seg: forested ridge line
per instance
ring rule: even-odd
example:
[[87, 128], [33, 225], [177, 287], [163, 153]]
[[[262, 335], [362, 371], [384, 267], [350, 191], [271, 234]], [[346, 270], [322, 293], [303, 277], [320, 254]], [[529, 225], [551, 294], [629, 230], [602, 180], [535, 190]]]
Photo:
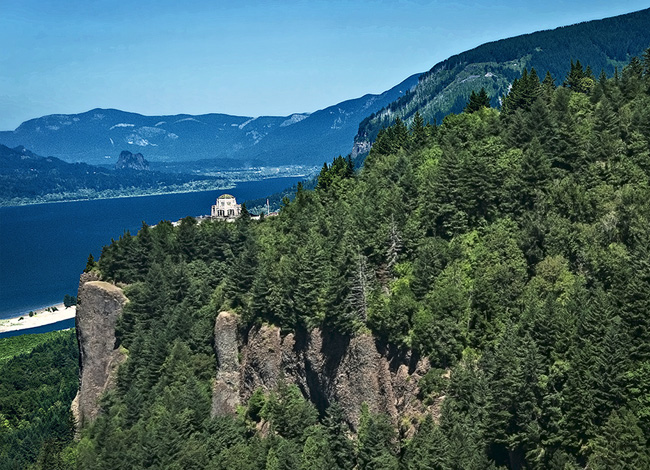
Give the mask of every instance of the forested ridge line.
[[[612, 78], [594, 76], [577, 61], [561, 86], [529, 69], [514, 84], [500, 111], [480, 105], [479, 92], [463, 114], [448, 116], [440, 126], [428, 125], [417, 115], [409, 129], [402, 121], [380, 132], [363, 168], [356, 173], [350, 161], [340, 157], [323, 167], [315, 191], [299, 188], [294, 202], [286, 201], [278, 217], [256, 222], [245, 215], [233, 224], [186, 219], [176, 228], [166, 222], [125, 235], [105, 248], [97, 265], [91, 258], [87, 269], [99, 271], [104, 279], [124, 284], [130, 300], [118, 325], [118, 339], [130, 358], [119, 368], [117, 388], [102, 399], [103, 415], [84, 431], [74, 451], [81, 468], [357, 469], [586, 469], [648, 468], [650, 464], [650, 232], [650, 51], [634, 60]], [[250, 326], [268, 321], [288, 332], [320, 327], [344, 336], [370, 331], [380, 342], [428, 357], [432, 367], [421, 383], [422, 399], [434, 402], [444, 396], [439, 420], [424, 415], [417, 434], [411, 436], [389, 418], [364, 409], [357, 436], [352, 437], [335, 402], [321, 416], [293, 385], [255, 394], [237, 417], [210, 417], [211, 381], [217, 366], [212, 344], [214, 319], [223, 308], [238, 313], [243, 336]]]
[[608, 77], [612, 77], [617, 67], [622, 68], [633, 56], [641, 54], [650, 41], [650, 8], [635, 12], [604, 19], [589, 21], [550, 30], [540, 31], [486, 43], [440, 62], [419, 77], [418, 84], [406, 94], [368, 117], [361, 122], [355, 140], [355, 150], [362, 151], [375, 141], [379, 129], [392, 125], [397, 117], [410, 124], [416, 112], [427, 120], [440, 122], [448, 114], [461, 112], [472, 91], [477, 91], [481, 86], [485, 88], [494, 106], [501, 106], [500, 100], [508, 91], [513, 80], [521, 75], [524, 69], [535, 68], [543, 73], [547, 71], [557, 80], [561, 80], [569, 71], [570, 60], [580, 60], [585, 64], [589, 64], [597, 75], [602, 69]]

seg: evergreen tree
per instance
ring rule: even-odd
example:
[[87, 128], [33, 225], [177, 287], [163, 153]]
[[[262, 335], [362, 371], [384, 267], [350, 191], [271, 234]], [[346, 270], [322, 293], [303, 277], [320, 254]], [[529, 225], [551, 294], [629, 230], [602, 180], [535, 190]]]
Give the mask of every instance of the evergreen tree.
[[506, 116], [512, 114], [518, 109], [529, 110], [532, 105], [540, 94], [542, 89], [538, 76], [534, 68], [531, 68], [530, 72], [525, 68], [522, 73], [521, 78], [514, 80], [508, 93], [503, 100], [503, 112]]
[[91, 271], [98, 266], [97, 265], [97, 264], [92, 254], [93, 253], [90, 253], [87, 260], [86, 266], [84, 270], [86, 273]]
[[650, 47], [646, 49], [645, 50], [643, 56], [643, 61], [644, 75], [647, 79], [650, 75]]
[[580, 93], [589, 93], [589, 92], [595, 84], [591, 68], [588, 66], [586, 71], [578, 59], [575, 63], [571, 61], [570, 71], [562, 85], [571, 89], [572, 91]]
[[396, 470], [398, 467], [398, 461], [394, 452], [394, 448], [395, 432], [389, 418], [385, 415], [373, 415], [368, 409], [367, 405], [363, 404], [362, 409], [359, 427], [358, 440], [358, 468], [362, 470]]
[[490, 100], [484, 87], [482, 87], [479, 93], [472, 91], [468, 102], [465, 107], [464, 112], [468, 113], [472, 113], [477, 111], [484, 107], [490, 107]]
[[589, 467], [597, 470], [606, 469], [619, 470], [634, 468], [650, 468], [650, 457], [646, 443], [646, 439], [638, 425], [635, 416], [627, 409], [613, 411], [602, 429], [602, 433], [591, 442], [592, 453], [588, 462]]
[[345, 470], [353, 467], [355, 459], [354, 449], [352, 441], [348, 436], [350, 430], [345, 421], [342, 408], [339, 403], [335, 402], [328, 407], [323, 423], [328, 435], [329, 448], [335, 462], [333, 468], [340, 470]]
[[428, 132], [423, 119], [419, 111], [416, 111], [415, 115], [414, 115], [410, 130], [411, 134], [411, 144], [412, 148], [417, 149], [424, 148], [428, 141]]
[[556, 87], [555, 81], [549, 71], [547, 71], [543, 81], [542, 82], [542, 94], [544, 97], [546, 102], [550, 102], [552, 98], [552, 95]]
[[439, 428], [433, 421], [432, 416], [427, 414], [419, 427], [417, 433], [409, 443], [405, 451], [402, 461], [403, 467], [407, 470], [446, 470], [452, 467], [448, 455], [448, 446], [446, 438]]

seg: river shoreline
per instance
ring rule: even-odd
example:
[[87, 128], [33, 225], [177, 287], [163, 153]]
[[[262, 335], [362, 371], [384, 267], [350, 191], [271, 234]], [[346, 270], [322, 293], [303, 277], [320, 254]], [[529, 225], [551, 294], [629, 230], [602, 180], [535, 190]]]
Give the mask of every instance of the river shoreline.
[[157, 192], [148, 192], [133, 194], [127, 194], [103, 196], [99, 195], [95, 197], [83, 197], [67, 199], [39, 201], [31, 201], [6, 204], [4, 202], [0, 202], [0, 207], [6, 207], [4, 208], [31, 206], [46, 204], [51, 204], [105, 200], [142, 197], [157, 196], [162, 196], [178, 194], [196, 193], [218, 191], [225, 191], [236, 187], [236, 181], [235, 183], [217, 187], [205, 189], [185, 190], [177, 190]]
[[74, 318], [76, 314], [76, 306], [66, 308], [63, 303], [58, 304], [33, 310], [34, 314], [30, 317], [28, 313], [16, 317], [0, 320], [0, 333], [34, 328], [47, 325]]
[[33, 200], [22, 198], [18, 201], [0, 201], [0, 206], [5, 208], [31, 206], [46, 204], [52, 204], [116, 199], [155, 196], [164, 196], [178, 194], [196, 193], [218, 191], [226, 191], [235, 188], [239, 183], [256, 182], [262, 182], [267, 179], [284, 178], [308, 178], [309, 173], [284, 176], [269, 176], [258, 179], [244, 180], [233, 180], [223, 185], [215, 185], [211, 187], [196, 189], [180, 189], [165, 191], [151, 190], [133, 194], [119, 194], [103, 195], [100, 193], [93, 197], [82, 196], [75, 198], [47, 200]]
[[[222, 190], [93, 200], [64, 203], [51, 203], [28, 205], [16, 207], [0, 207], [0, 305], [0, 319], [27, 315], [30, 310], [61, 302], [65, 295], [77, 295], [80, 274], [84, 269], [90, 252], [97, 260], [104, 246], [128, 232], [134, 235], [141, 229], [143, 221], [151, 226], [163, 220], [176, 221], [186, 217], [209, 213], [211, 206]], [[261, 181], [240, 183], [234, 188], [223, 191], [233, 195], [240, 201], [262, 198], [296, 184], [301, 178], [272, 178]]]

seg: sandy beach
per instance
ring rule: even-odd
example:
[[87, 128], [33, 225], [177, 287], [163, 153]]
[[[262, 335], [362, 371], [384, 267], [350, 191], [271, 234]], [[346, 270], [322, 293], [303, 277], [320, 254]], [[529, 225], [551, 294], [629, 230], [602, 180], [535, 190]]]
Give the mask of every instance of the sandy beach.
[[[0, 333], [42, 326], [75, 317], [76, 311], [76, 306], [66, 308], [63, 303], [34, 310], [34, 315], [30, 317], [28, 313], [18, 317], [0, 320]], [[57, 309], [53, 312], [47, 310], [53, 308]]]

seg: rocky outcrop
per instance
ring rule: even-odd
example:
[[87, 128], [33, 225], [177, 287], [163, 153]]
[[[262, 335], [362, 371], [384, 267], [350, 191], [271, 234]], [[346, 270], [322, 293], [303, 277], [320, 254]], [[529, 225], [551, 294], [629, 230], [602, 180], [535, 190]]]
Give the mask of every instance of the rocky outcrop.
[[[379, 345], [369, 333], [348, 337], [320, 329], [283, 335], [278, 327], [266, 324], [253, 327], [243, 338], [239, 336], [239, 328], [236, 314], [221, 312], [215, 321], [214, 334], [214, 347], [217, 360], [217, 370], [212, 392], [212, 416], [235, 416], [238, 406], [246, 403], [256, 389], [274, 390], [282, 383], [295, 384], [308, 399], [322, 412], [335, 401], [341, 405], [346, 420], [355, 432], [359, 424], [362, 405], [366, 404], [371, 411], [384, 413], [390, 416], [406, 435], [413, 432], [415, 425], [425, 412], [436, 412], [419, 400], [419, 381], [429, 368], [427, 360], [418, 360], [406, 352], [392, 351]], [[115, 385], [117, 368], [127, 357], [126, 351], [117, 345], [115, 333], [116, 324], [128, 300], [120, 289], [112, 284], [98, 280], [93, 273], [82, 274], [79, 291], [76, 323], [80, 354], [80, 389], [71, 407], [79, 429], [94, 421], [100, 411], [99, 402], [101, 395]]]
[[121, 289], [109, 283], [101, 281], [93, 273], [86, 273], [81, 276], [76, 316], [76, 329], [80, 352], [80, 388], [71, 407], [78, 427], [79, 428], [93, 421], [99, 412], [99, 396], [114, 385], [117, 368], [126, 358], [126, 352], [116, 344], [115, 330], [117, 321], [127, 300]]
[[120, 153], [118, 160], [115, 165], [115, 170], [125, 170], [127, 169], [141, 171], [149, 171], [149, 162], [145, 159], [141, 153], [132, 154], [131, 152], [125, 150]]
[[362, 154], [366, 154], [369, 152], [372, 145], [370, 141], [366, 140], [363, 140], [355, 138], [355, 139], [351, 153], [351, 157], [353, 160], [358, 156]]
[[218, 370], [213, 389], [212, 416], [235, 415], [237, 407], [240, 403], [239, 382], [240, 368], [237, 338], [237, 321], [235, 315], [224, 312], [217, 317], [214, 330], [214, 343], [218, 364]]
[[[429, 367], [427, 360], [417, 360], [408, 353], [392, 352], [379, 346], [371, 335], [363, 334], [350, 338], [316, 328], [308, 333], [289, 334], [283, 337], [278, 327], [264, 325], [250, 329], [245, 341], [236, 341], [236, 315], [223, 311], [217, 318], [215, 326], [215, 349], [219, 364], [213, 394], [213, 415], [233, 414], [236, 405], [247, 401], [256, 389], [272, 390], [282, 381], [297, 385], [304, 395], [322, 410], [335, 400], [341, 405], [347, 420], [354, 430], [358, 427], [362, 405], [366, 403], [371, 411], [386, 413], [397, 423], [413, 423], [429, 409], [417, 398], [419, 393], [418, 383]], [[406, 433], [413, 431], [405, 428]]]

